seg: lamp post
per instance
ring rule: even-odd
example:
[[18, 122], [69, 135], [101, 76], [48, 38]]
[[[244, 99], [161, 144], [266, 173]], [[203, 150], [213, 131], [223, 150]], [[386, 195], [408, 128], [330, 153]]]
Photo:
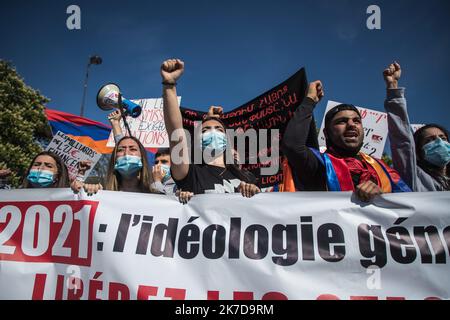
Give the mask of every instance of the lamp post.
[[80, 116], [83, 116], [84, 110], [85, 98], [87, 90], [87, 86], [89, 73], [89, 69], [92, 64], [96, 65], [100, 65], [102, 63], [102, 59], [100, 56], [96, 55], [89, 57], [89, 62], [87, 66], [85, 79], [84, 86], [83, 96], [81, 105]]

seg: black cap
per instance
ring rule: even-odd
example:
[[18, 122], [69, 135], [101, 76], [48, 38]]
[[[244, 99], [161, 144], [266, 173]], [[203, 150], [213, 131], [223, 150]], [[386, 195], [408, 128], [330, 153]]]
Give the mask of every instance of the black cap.
[[325, 128], [327, 128], [332, 120], [336, 114], [342, 111], [348, 110], [355, 111], [361, 118], [361, 115], [359, 111], [354, 105], [348, 104], [341, 104], [334, 107], [327, 112], [325, 116]]

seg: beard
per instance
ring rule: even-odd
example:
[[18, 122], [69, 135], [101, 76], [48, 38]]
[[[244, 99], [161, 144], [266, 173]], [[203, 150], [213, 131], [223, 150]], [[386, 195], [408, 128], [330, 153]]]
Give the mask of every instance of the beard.
[[338, 143], [334, 142], [331, 138], [326, 140], [327, 149], [328, 149], [333, 153], [340, 156], [345, 157], [355, 157], [360, 151], [363, 145], [363, 139], [356, 144], [348, 144], [343, 141], [341, 141]]

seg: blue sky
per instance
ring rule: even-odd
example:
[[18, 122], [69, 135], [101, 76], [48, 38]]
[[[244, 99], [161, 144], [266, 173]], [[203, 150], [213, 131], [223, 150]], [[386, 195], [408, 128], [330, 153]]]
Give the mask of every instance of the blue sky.
[[[309, 80], [322, 79], [326, 92], [325, 100], [334, 100], [383, 110], [385, 88], [381, 73], [385, 66], [395, 59], [401, 62], [404, 72], [401, 84], [406, 87], [411, 121], [415, 123], [436, 122], [450, 128], [449, 98], [450, 68], [450, 0], [415, 1], [411, 0], [370, 1], [360, 0], [248, 1], [135, 1], [100, 0], [94, 1], [2, 1], [0, 3], [0, 31], [1, 37], [0, 58], [12, 61], [27, 83], [51, 99], [50, 108], [79, 114], [86, 65], [89, 55], [98, 54], [103, 58], [103, 64], [91, 68], [85, 111], [85, 116], [106, 123], [107, 113], [96, 106], [95, 95], [102, 85], [109, 82], [119, 83], [126, 98], [146, 98], [159, 97], [161, 92], [160, 65], [165, 58], [178, 57], [186, 62], [186, 71], [178, 86], [183, 106], [205, 111], [209, 105], [221, 105], [228, 111], [244, 103], [286, 79], [302, 66], [306, 67]], [[372, 3], [381, 7], [382, 30], [371, 31], [366, 28], [366, 9]], [[66, 27], [66, 7], [75, 3], [81, 7], [81, 30], [70, 31]], [[327, 103], [323, 102], [315, 110], [319, 124]]]

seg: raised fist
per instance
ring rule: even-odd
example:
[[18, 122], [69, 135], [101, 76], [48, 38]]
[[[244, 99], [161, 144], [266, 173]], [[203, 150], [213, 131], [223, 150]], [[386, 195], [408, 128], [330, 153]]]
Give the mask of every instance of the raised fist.
[[393, 88], [397, 88], [398, 86], [398, 80], [400, 79], [401, 75], [401, 66], [396, 62], [395, 62], [391, 64], [383, 71], [383, 74], [387, 87], [392, 89]]
[[176, 84], [176, 81], [180, 78], [184, 71], [184, 62], [178, 59], [170, 59], [165, 61], [164, 61], [161, 66], [161, 74], [163, 82], [163, 83], [170, 84]]
[[317, 103], [323, 98], [324, 94], [324, 92], [323, 87], [321, 81], [315, 81], [311, 83], [310, 83], [308, 87], [307, 97], [311, 98], [315, 103]]
[[207, 117], [211, 117], [220, 118], [223, 114], [223, 108], [220, 106], [210, 106], [209, 111], [208, 109]]

